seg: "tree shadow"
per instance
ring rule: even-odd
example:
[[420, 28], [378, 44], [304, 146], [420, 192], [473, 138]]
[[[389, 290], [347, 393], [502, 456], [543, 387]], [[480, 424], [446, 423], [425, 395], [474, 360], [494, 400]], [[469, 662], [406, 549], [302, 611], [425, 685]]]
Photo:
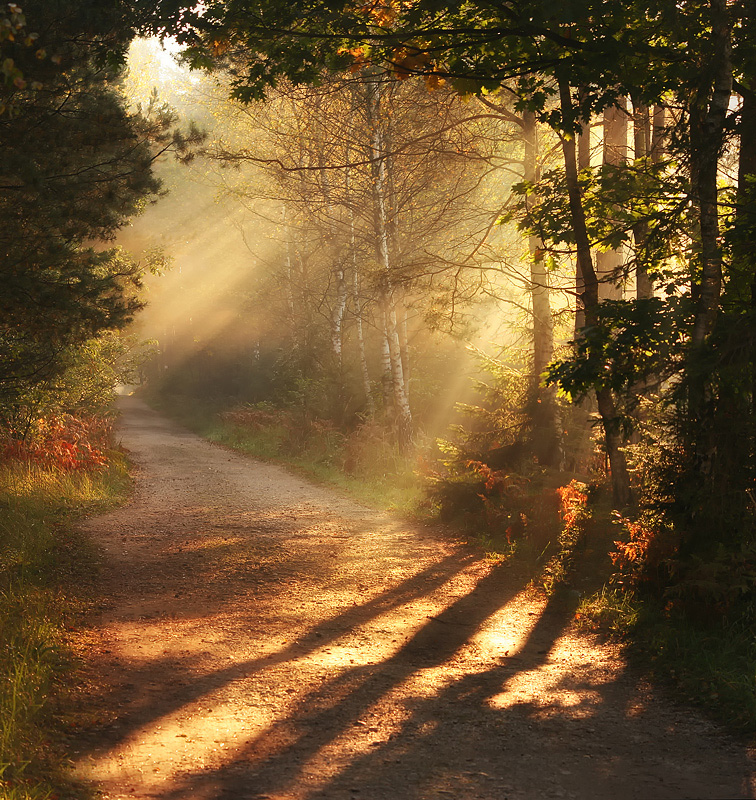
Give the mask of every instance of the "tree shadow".
[[[514, 656], [488, 653], [468, 674], [456, 663], [460, 653], [495, 614], [509, 606], [528, 580], [508, 563], [492, 567], [472, 589], [425, 622], [394, 654], [379, 663], [337, 667], [339, 673], [325, 678], [217, 769], [193, 768], [159, 792], [167, 800], [207, 800], [211, 798], [329, 800], [358, 797], [373, 800], [424, 800], [454, 796], [457, 800], [549, 797], [608, 798], [747, 797], [742, 782], [750, 767], [744, 752], [719, 749], [712, 730], [679, 725], [674, 711], [649, 707], [639, 714], [631, 708], [635, 688], [632, 678], [602, 671], [590, 664], [551, 673], [547, 670], [574, 614], [571, 598], [553, 596]], [[459, 551], [421, 569], [375, 596], [307, 627], [300, 623], [301, 635], [277, 651], [208, 671], [199, 654], [180, 659], [174, 656], [128, 661], [121, 670], [122, 682], [113, 688], [108, 700], [117, 704], [126, 685], [132, 693], [113, 726], [77, 738], [79, 758], [103, 757], [175, 713], [238, 682], [313, 655], [392, 610], [425, 600], [471, 565], [475, 557]], [[435, 669], [448, 677], [432, 692], [404, 691], [391, 736], [364, 726], [374, 706], [387, 710], [402, 688]], [[228, 572], [222, 588], [202, 612], [187, 610], [182, 619], [202, 627], [214, 615], [227, 611], [226, 585], [232, 588], [237, 578]], [[178, 555], [159, 564], [146, 563], [142, 583], [151, 587], [187, 557]], [[313, 766], [351, 737], [351, 742], [324, 776], [312, 775]], [[197, 560], [186, 566], [197, 586], [217, 573], [216, 567], [201, 569]], [[234, 630], [245, 636], [258, 616], [235, 614]], [[259, 577], [271, 609], [277, 588]], [[314, 562], [326, 558], [326, 547], [314, 547], [307, 557]], [[242, 519], [240, 534], [266, 534]], [[172, 591], [158, 585], [153, 598], [157, 604]], [[539, 691], [518, 691], [522, 681], [542, 686]], [[177, 526], [189, 537], [201, 529]], [[368, 524], [354, 536], [372, 535]], [[274, 571], [288, 578], [289, 566]], [[302, 591], [318, 590], [305, 584]], [[238, 575], [240, 586], [248, 576]]]
[[[86, 730], [76, 738], [76, 750], [80, 757], [95, 753], [104, 754], [133, 736], [135, 732], [232, 683], [288, 662], [306, 657], [395, 608], [410, 604], [441, 587], [475, 560], [470, 553], [454, 553], [423, 569], [364, 603], [350, 607], [317, 623], [281, 650], [252, 659], [236, 662], [225, 668], [197, 678], [199, 659], [185, 658], [180, 662], [174, 658], [151, 659], [146, 662], [125, 664], [119, 684], [111, 687], [102, 702], [113, 707], [123, 705], [124, 691], [130, 695], [128, 703], [112, 725], [94, 732]], [[160, 677], [160, 695], [143, 689]], [[201, 628], [204, 619], [196, 617], [196, 625]]]
[[[395, 655], [378, 665], [359, 666], [342, 673], [302, 699], [294, 711], [248, 743], [244, 750], [220, 768], [185, 775], [178, 786], [162, 795], [169, 800], [238, 798], [242, 800], [297, 798], [339, 800], [343, 798], [421, 800], [444, 798], [495, 800], [510, 798], [710, 798], [753, 797], [746, 783], [753, 766], [744, 749], [735, 757], [704, 723], [697, 727], [664, 704], [636, 714], [630, 706], [637, 687], [631, 676], [603, 673], [592, 664], [559, 673], [543, 698], [520, 699], [513, 690], [518, 680], [543, 670], [574, 615], [574, 601], [568, 596], [553, 596], [517, 654], [482, 672], [457, 675], [434, 696], [419, 695], [403, 708], [404, 722], [388, 739], [378, 737], [332, 770], [326, 782], [309, 772], [311, 760], [365, 718], [370, 709], [415, 673], [448, 663], [483, 623], [517, 594], [515, 584], [503, 585], [504, 566], [484, 577], [473, 590], [423, 626]], [[555, 698], [572, 698], [567, 705]]]
[[[361, 665], [343, 672], [303, 698], [290, 715], [274, 724], [246, 745], [242, 754], [218, 770], [192, 775], [184, 784], [164, 796], [173, 800], [198, 796], [239, 797], [275, 797], [297, 783], [303, 763], [333, 742], [360, 720], [370, 708], [416, 673], [447, 664], [491, 616], [507, 604], [525, 586], [523, 581], [513, 580], [511, 565], [501, 564], [492, 568], [471, 591], [428, 620], [393, 656], [376, 665]], [[360, 785], [359, 775], [355, 774], [349, 790]], [[381, 759], [380, 747], [369, 758]], [[344, 772], [346, 782], [353, 777], [351, 769]], [[398, 745], [385, 745], [391, 749]]]

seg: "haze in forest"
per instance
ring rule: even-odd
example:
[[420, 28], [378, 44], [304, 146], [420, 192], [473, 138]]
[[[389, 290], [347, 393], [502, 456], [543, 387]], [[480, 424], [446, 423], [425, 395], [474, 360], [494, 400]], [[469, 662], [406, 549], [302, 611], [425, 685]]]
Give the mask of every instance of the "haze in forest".
[[[374, 281], [379, 250], [368, 196], [370, 133], [364, 110], [349, 114], [343, 98], [354, 97], [356, 80], [309, 89], [285, 87], [266, 103], [243, 104], [228, 98], [227, 78], [190, 70], [177, 62], [178, 48], [143, 39], [132, 43], [125, 89], [131, 103], [144, 109], [163, 103], [176, 113], [178, 124], [196, 123], [207, 136], [196, 158], [186, 165], [165, 155], [156, 166], [166, 194], [151, 204], [119, 236], [119, 243], [136, 254], [161, 249], [168, 262], [164, 272], [146, 278], [146, 304], [133, 327], [139, 337], [154, 342], [155, 356], [145, 367], [145, 378], [164, 379], [166, 390], [237, 402], [279, 401], [300, 382], [345, 381], [345, 388], [326, 387], [322, 392], [343, 395], [319, 413], [353, 425], [366, 415], [370, 404], [365, 385], [376, 398], [382, 378], [375, 297], [357, 298], [356, 280]], [[394, 158], [402, 174], [391, 224], [407, 230], [396, 292], [403, 293], [400, 321], [404, 365], [420, 431], [431, 436], [444, 433], [456, 402], [474, 397], [472, 378], [481, 376], [479, 352], [502, 359], [525, 376], [530, 346], [528, 244], [512, 223], [501, 224], [513, 183], [521, 178], [522, 145], [505, 117], [473, 100], [464, 101], [450, 92], [429, 92], [418, 82], [388, 82], [393, 113], [407, 127]], [[572, 287], [569, 280], [554, 281], [553, 310], [569, 306]], [[334, 315], [342, 308], [343, 365], [334, 365]], [[358, 347], [364, 347], [368, 382], [360, 375]], [[558, 332], [563, 342], [570, 336], [568, 323]], [[362, 345], [354, 326], [359, 312], [361, 329]], [[339, 269], [349, 286], [337, 287]], [[281, 369], [291, 371], [281, 386]]]
[[[0, 757], [0, 784], [63, 797], [58, 767], [67, 756], [48, 727], [64, 719], [50, 693], [69, 682], [67, 644], [84, 602], [71, 588], [89, 587], [97, 563], [71, 519], [129, 502], [134, 470], [119, 442], [117, 386], [137, 395], [122, 402], [146, 420], [160, 413], [232, 452], [199, 444], [186, 464], [188, 494], [174, 497], [182, 531], [195, 523], [226, 548], [221, 521], [246, 516], [249, 534], [228, 528], [250, 556], [233, 565], [243, 594], [214, 581], [224, 608], [268, 576], [268, 516], [247, 496], [200, 507], [213, 458], [230, 465], [214, 475], [227, 493], [236, 473], [285, 475], [261, 462], [275, 461], [381, 509], [425, 521], [481, 580], [446, 598], [473, 622], [486, 605], [478, 587], [496, 588], [505, 572], [543, 595], [544, 617], [527, 614], [536, 634], [558, 608], [563, 624], [602, 632], [628, 642], [648, 668], [738, 731], [756, 732], [756, 18], [745, 0], [687, 0], [483, 3], [306, 0], [103, 3], [99, 0], [27, 0], [0, 8], [0, 173], [0, 615], [0, 724], [13, 751]], [[171, 543], [171, 565], [185, 557], [151, 511], [129, 544], [152, 566], [155, 535]], [[442, 585], [402, 579], [397, 610], [412, 594], [423, 630], [440, 631], [423, 602]], [[276, 546], [295, 554], [306, 538], [286, 499]], [[391, 562], [392, 534], [369, 524], [351, 544], [381, 545]], [[331, 570], [353, 580], [364, 610], [381, 612], [347, 565]], [[294, 581], [290, 598], [319, 602], [317, 585]], [[462, 680], [495, 675], [474, 652]], [[199, 576], [216, 567], [208, 549], [197, 550]], [[326, 554], [336, 522], [330, 517], [317, 537]], [[122, 554], [120, 533], [112, 537], [116, 576]]]

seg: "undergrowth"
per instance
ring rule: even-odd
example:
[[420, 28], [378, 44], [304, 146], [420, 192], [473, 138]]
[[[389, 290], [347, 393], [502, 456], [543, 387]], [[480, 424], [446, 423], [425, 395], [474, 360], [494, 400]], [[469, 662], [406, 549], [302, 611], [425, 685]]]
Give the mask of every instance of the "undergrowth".
[[738, 554], [722, 550], [706, 560], [696, 557], [681, 557], [679, 549], [680, 535], [664, 516], [646, 513], [632, 521], [616, 515], [612, 570], [601, 589], [585, 597], [577, 611], [577, 621], [582, 628], [600, 632], [623, 642], [630, 658], [683, 699], [697, 705], [735, 732], [756, 736], [756, 604], [753, 599], [753, 554], [748, 547]]
[[93, 570], [93, 556], [84, 539], [76, 533], [74, 522], [84, 514], [102, 511], [118, 502], [128, 492], [129, 478], [123, 456], [112, 452], [103, 466], [64, 470], [58, 467], [36, 463], [34, 459], [6, 461], [0, 468], [0, 796], [5, 800], [49, 800], [70, 795], [71, 788], [63, 767], [64, 754], [60, 737], [60, 717], [64, 704], [65, 674], [70, 665], [65, 632], [67, 624], [83, 603], [79, 587], [87, 582]]
[[666, 604], [609, 585], [582, 600], [577, 613], [579, 627], [609, 636], [622, 642], [632, 663], [650, 673], [680, 699], [704, 708], [711, 716], [733, 731], [751, 737], [756, 736], [756, 626], [752, 609], [737, 615], [707, 621], [674, 611]]
[[315, 481], [341, 489], [357, 499], [370, 505], [410, 515], [424, 515], [424, 491], [416, 459], [402, 454], [391, 440], [390, 434], [380, 425], [368, 421], [345, 433], [328, 421], [310, 417], [295, 410], [278, 408], [269, 403], [244, 404], [228, 409], [218, 405], [189, 398], [150, 394], [147, 398], [151, 405], [207, 439], [255, 458], [284, 465]]
[[557, 488], [557, 493], [560, 499], [559, 514], [561, 524], [555, 552], [541, 570], [538, 580], [549, 593], [553, 592], [558, 587], [568, 584], [577, 566], [577, 562], [587, 543], [594, 510], [589, 503], [589, 487], [584, 483], [574, 480], [568, 484]]

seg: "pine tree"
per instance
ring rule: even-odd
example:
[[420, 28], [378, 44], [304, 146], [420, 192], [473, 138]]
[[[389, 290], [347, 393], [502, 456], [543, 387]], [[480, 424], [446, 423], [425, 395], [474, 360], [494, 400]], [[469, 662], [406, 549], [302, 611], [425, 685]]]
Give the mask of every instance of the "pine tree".
[[27, 78], [5, 86], [4, 113], [0, 114], [0, 146], [3, 152], [0, 185], [0, 403], [17, 404], [27, 389], [52, 378], [63, 368], [65, 350], [104, 330], [121, 328], [139, 307], [140, 268], [128, 255], [108, 245], [118, 230], [161, 188], [151, 169], [157, 150], [172, 146], [170, 114], [156, 109], [149, 117], [130, 113], [118, 90], [118, 77], [131, 32], [118, 4], [106, 8], [93, 0], [33, 0], [23, 8], [27, 30], [37, 32], [32, 49], [23, 41], [3, 42], [3, 55]]

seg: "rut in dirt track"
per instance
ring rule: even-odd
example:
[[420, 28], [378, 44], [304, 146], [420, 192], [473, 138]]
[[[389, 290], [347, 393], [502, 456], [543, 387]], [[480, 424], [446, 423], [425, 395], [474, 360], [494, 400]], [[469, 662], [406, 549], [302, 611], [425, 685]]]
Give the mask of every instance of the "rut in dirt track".
[[135, 498], [129, 506], [89, 522], [87, 528], [103, 551], [102, 608], [88, 633], [88, 668], [94, 687], [86, 701], [92, 723], [76, 741], [76, 772], [108, 798], [325, 800], [386, 800], [563, 798], [753, 798], [754, 766], [748, 752], [709, 723], [662, 700], [627, 672], [616, 653], [570, 631], [571, 608], [534, 596], [515, 567], [488, 564], [432, 530], [416, 529], [297, 478], [277, 467], [252, 461], [211, 445], [166, 420], [133, 398], [124, 398], [121, 437], [139, 468]]

